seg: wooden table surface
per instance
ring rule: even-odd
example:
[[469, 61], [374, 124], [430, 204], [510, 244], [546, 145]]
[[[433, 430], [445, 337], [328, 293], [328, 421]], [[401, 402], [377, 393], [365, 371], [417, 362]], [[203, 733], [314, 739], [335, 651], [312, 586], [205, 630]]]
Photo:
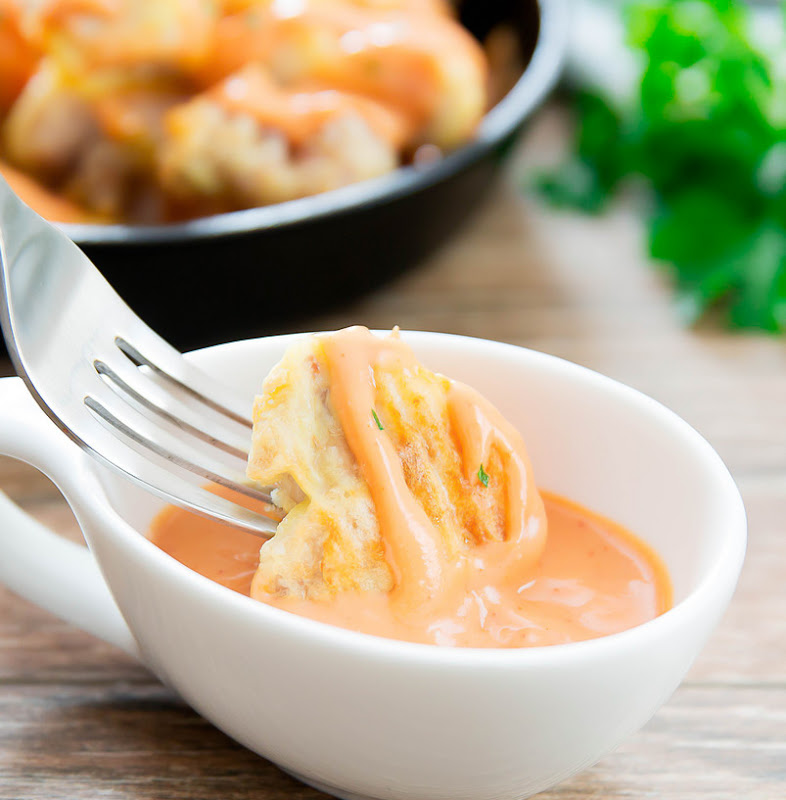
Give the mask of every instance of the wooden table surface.
[[[750, 521], [749, 553], [737, 593], [725, 618], [680, 689], [643, 730], [594, 767], [540, 796], [557, 800], [638, 798], [786, 799], [786, 342], [765, 336], [731, 334], [707, 324], [695, 331], [681, 326], [666, 283], [643, 259], [642, 231], [633, 214], [621, 205], [600, 221], [550, 212], [521, 196], [518, 187], [529, 166], [553, 158], [564, 138], [565, 120], [554, 107], [541, 115], [490, 202], [452, 243], [419, 270], [351, 308], [310, 322], [308, 327], [322, 329], [354, 323], [443, 331], [503, 340], [552, 353], [600, 371], [640, 389], [674, 409], [709, 439], [729, 466], [742, 490]], [[223, 736], [162, 687], [148, 671], [121, 653], [0, 589], [0, 798], [176, 798], [224, 800], [322, 797]], [[28, 467], [0, 459], [0, 487], [66, 536], [80, 536], [66, 506], [52, 485]]]

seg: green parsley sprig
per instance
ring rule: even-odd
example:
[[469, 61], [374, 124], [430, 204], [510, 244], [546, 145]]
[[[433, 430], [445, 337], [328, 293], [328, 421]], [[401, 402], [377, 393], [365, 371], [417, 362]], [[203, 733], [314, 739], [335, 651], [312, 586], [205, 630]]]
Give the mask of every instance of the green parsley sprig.
[[[752, 39], [750, 9], [740, 0], [634, 0], [626, 8], [627, 44], [643, 57], [643, 70], [635, 97], [624, 105], [599, 92], [583, 92], [577, 97], [578, 123], [574, 157], [557, 171], [539, 178], [539, 191], [553, 203], [598, 213], [623, 183], [636, 178], [647, 187], [652, 198], [647, 213], [651, 257], [665, 264], [673, 277], [686, 318], [692, 322], [713, 304], [724, 305], [731, 325], [786, 332], [786, 67], [762, 53]], [[773, 24], [784, 25], [783, 13]]]

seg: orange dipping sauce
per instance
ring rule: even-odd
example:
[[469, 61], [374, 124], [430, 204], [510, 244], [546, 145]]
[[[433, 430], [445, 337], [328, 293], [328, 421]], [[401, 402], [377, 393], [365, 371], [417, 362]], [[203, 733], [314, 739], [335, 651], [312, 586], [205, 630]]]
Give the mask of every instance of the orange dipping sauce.
[[[625, 528], [575, 503], [542, 491], [548, 525], [545, 548], [536, 564], [513, 578], [500, 559], [510, 552], [490, 545], [476, 547], [472, 556], [472, 566], [461, 585], [453, 586], [444, 602], [402, 619], [388, 593], [344, 593], [326, 603], [287, 597], [268, 600], [279, 608], [341, 627], [394, 639], [450, 646], [477, 647], [530, 647], [581, 641], [623, 631], [660, 615], [672, 606], [672, 591], [667, 569], [655, 552]], [[247, 595], [258, 563], [259, 538], [175, 507], [168, 507], [155, 518], [148, 536], [155, 544], [189, 568], [233, 590]]]

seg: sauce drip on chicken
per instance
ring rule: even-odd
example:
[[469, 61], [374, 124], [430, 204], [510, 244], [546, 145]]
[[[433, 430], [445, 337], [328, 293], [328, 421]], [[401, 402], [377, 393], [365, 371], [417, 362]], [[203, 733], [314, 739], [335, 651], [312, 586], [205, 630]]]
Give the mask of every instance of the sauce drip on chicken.
[[[533, 564], [541, 554], [546, 539], [546, 523], [542, 502], [531, 478], [531, 469], [522, 439], [491, 405], [469, 388], [428, 372], [418, 364], [412, 351], [396, 335], [380, 340], [364, 328], [354, 327], [325, 337], [322, 344], [328, 370], [331, 403], [374, 503], [381, 537], [394, 582], [390, 598], [403, 615], [430, 613], [472, 579], [471, 549], [464, 553], [465, 543], [497, 542], [505, 551], [509, 565], [516, 570]], [[489, 487], [477, 476], [484, 461], [499, 486], [504, 514], [489, 525], [481, 519], [486, 509], [477, 502], [466, 520], [448, 518], [441, 526], [432, 519], [446, 520], [448, 509], [439, 508], [434, 518], [425, 509], [441, 491], [455, 509], [460, 495], [487, 494]], [[457, 456], [440, 471], [433, 456], [416, 460], [407, 453], [417, 425], [418, 435]], [[420, 387], [401, 403], [401, 393], [378, 392], [377, 385], [391, 379], [404, 388], [419, 375]], [[387, 433], [380, 419], [399, 428], [393, 435]], [[405, 406], [430, 410], [412, 415]]]

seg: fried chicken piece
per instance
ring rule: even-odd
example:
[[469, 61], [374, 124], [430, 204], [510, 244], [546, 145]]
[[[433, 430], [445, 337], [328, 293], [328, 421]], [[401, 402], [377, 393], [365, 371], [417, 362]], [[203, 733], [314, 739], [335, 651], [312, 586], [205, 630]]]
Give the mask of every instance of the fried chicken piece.
[[264, 62], [283, 85], [314, 82], [373, 99], [405, 115], [413, 129], [413, 146], [426, 142], [448, 150], [464, 143], [474, 132], [486, 108], [487, 66], [482, 48], [467, 30], [444, 12], [442, 4], [432, 2], [315, 0], [292, 4], [292, 13], [287, 12], [287, 4], [274, 0], [250, 0], [242, 4], [242, 10], [222, 16], [216, 25], [210, 52], [194, 73], [195, 79], [208, 87], [238, 71], [245, 63]]
[[44, 58], [14, 104], [0, 128], [3, 152], [11, 165], [25, 171], [43, 185], [107, 220], [126, 219], [135, 222], [161, 222], [166, 201], [156, 181], [154, 155], [163, 130], [163, 118], [166, 111], [182, 99], [177, 84], [150, 73], [145, 79], [98, 72], [87, 82], [74, 84], [65, 70], [51, 58]]
[[98, 126], [87, 102], [71, 87], [60, 69], [50, 60], [44, 59], [17, 99], [3, 123], [2, 141], [5, 154], [12, 163], [50, 185], [65, 179], [83, 153], [89, 149], [99, 136]]
[[308, 87], [286, 89], [277, 85], [260, 65], [249, 65], [213, 90], [170, 111], [166, 120], [166, 137], [160, 150], [159, 173], [161, 183], [172, 196], [202, 204], [204, 210], [220, 211], [279, 202], [322, 192], [390, 172], [398, 165], [397, 147], [404, 136], [394, 115], [372, 101], [333, 90], [321, 90]]
[[363, 590], [389, 591], [394, 582], [385, 558], [372, 498], [330, 402], [328, 367], [322, 345], [318, 338], [306, 338], [292, 346], [266, 379], [253, 408], [254, 429], [248, 471], [249, 478], [263, 485], [278, 485], [273, 498], [287, 513], [275, 536], [261, 547], [260, 565], [253, 582], [252, 595], [278, 594], [321, 599], [340, 591]]
[[511, 563], [537, 559], [545, 541], [546, 519], [519, 434], [481, 397], [471, 389], [425, 369], [396, 334], [381, 341], [366, 330], [357, 328], [298, 341], [269, 375], [254, 406], [254, 429], [247, 476], [261, 484], [278, 485], [276, 499], [287, 513], [274, 538], [262, 546], [251, 595], [259, 599], [284, 596], [321, 600], [352, 590], [387, 592], [409, 584], [410, 604], [436, 597], [450, 578], [449, 572], [476, 547], [489, 543], [512, 542]]
[[27, 5], [22, 21], [27, 38], [41, 49], [53, 55], [61, 66], [76, 74], [89, 75], [92, 70], [110, 68], [134, 68], [142, 64], [152, 68], [169, 68], [175, 70], [194, 64], [206, 56], [212, 37], [212, 29], [218, 14], [218, 4], [212, 0], [40, 0]]

